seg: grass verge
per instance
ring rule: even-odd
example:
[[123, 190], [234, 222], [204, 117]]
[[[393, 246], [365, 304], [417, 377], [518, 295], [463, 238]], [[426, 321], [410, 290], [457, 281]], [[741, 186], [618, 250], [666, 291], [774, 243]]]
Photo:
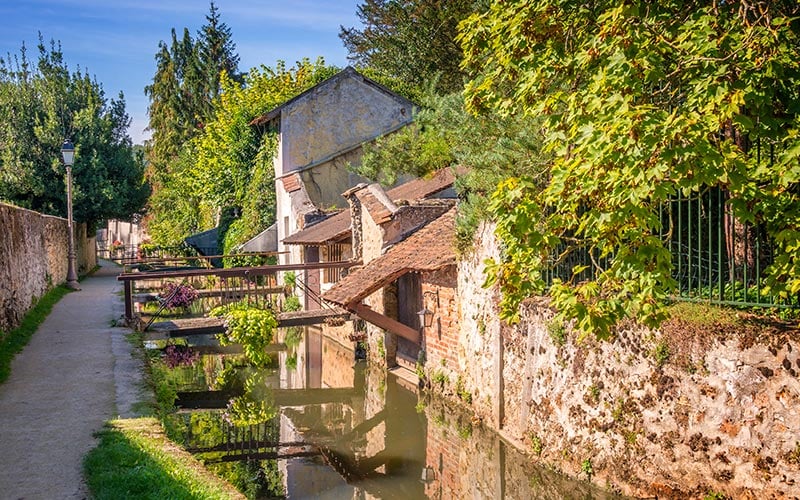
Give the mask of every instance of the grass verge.
[[112, 420], [98, 433], [99, 443], [84, 459], [84, 474], [93, 499], [135, 499], [146, 498], [193, 499], [239, 499], [245, 497], [205, 468], [190, 454], [166, 438], [159, 422], [156, 418], [147, 417], [134, 419]]
[[65, 295], [71, 291], [67, 287], [57, 286], [44, 294], [26, 314], [20, 325], [3, 336], [0, 331], [0, 348], [0, 383], [4, 382], [10, 374], [11, 363], [17, 353], [23, 349], [37, 329], [51, 311], [54, 305]]

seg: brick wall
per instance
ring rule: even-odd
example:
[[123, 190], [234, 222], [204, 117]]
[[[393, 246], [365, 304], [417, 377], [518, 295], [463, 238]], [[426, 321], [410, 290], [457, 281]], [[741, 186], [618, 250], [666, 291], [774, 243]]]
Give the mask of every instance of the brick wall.
[[443, 370], [448, 373], [455, 373], [458, 368], [460, 302], [457, 298], [457, 283], [456, 266], [449, 266], [439, 271], [422, 273], [420, 281], [423, 295], [423, 304], [426, 309], [433, 312], [433, 322], [431, 326], [424, 329], [423, 340], [423, 346], [426, 352], [426, 367], [428, 371], [435, 370]]

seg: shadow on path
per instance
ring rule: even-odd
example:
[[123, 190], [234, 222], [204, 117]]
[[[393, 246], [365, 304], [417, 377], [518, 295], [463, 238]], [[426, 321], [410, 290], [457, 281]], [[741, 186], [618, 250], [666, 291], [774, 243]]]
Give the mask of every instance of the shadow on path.
[[12, 362], [10, 376], [0, 389], [0, 497], [14, 499], [61, 499], [84, 498], [88, 496], [82, 477], [82, 457], [97, 444], [92, 434], [100, 429], [106, 420], [119, 416], [133, 416], [133, 404], [144, 399], [139, 362], [131, 356], [132, 349], [125, 336], [130, 330], [112, 326], [122, 313], [121, 285], [115, 280], [120, 268], [109, 261], [99, 261], [102, 267], [92, 276], [81, 282], [81, 290], [67, 295], [56, 305], [25, 348]]

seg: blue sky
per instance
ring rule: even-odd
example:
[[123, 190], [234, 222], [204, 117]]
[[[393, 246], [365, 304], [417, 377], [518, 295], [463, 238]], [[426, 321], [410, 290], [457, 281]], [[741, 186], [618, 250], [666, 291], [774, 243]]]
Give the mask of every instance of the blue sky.
[[[24, 40], [30, 56], [35, 57], [38, 32], [47, 40], [60, 40], [67, 64], [72, 71], [79, 66], [95, 76], [102, 85], [108, 97], [115, 97], [122, 90], [132, 122], [129, 132], [135, 144], [147, 137], [147, 100], [143, 89], [151, 80], [155, 70], [155, 55], [160, 40], [168, 40], [173, 26], [180, 32], [187, 26], [193, 34], [204, 24], [209, 8], [209, 1], [163, 0], [0, 0], [0, 57], [17, 54]], [[218, 0], [216, 4], [224, 22], [231, 28], [240, 58], [240, 69], [244, 71], [262, 64], [273, 67], [279, 58], [291, 65], [300, 58], [323, 56], [327, 63], [343, 67], [347, 64], [346, 52], [338, 36], [339, 26], [359, 26], [356, 10], [359, 0], [286, 0], [282, 1]]]

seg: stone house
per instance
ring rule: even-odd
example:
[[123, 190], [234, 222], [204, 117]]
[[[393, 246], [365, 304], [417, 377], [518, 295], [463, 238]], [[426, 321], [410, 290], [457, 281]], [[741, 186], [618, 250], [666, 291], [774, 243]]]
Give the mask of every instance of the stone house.
[[364, 179], [349, 171], [348, 164], [357, 165], [360, 161], [363, 144], [397, 130], [411, 122], [413, 103], [348, 67], [339, 73], [252, 121], [252, 125], [264, 132], [268, 130], [277, 132], [279, 144], [274, 161], [274, 173], [276, 181], [276, 212], [278, 251], [283, 252], [278, 263], [287, 264], [307, 261], [300, 246], [287, 247], [282, 240], [333, 211], [344, 209], [348, 204], [341, 194]]
[[349, 310], [368, 323], [367, 336], [373, 360], [389, 367], [400, 366], [414, 371], [417, 364], [433, 363], [437, 366], [451, 364], [454, 370], [457, 354], [459, 305], [457, 299], [457, 280], [454, 235], [455, 208], [453, 199], [425, 199], [398, 205], [376, 184], [366, 186], [358, 186], [346, 193], [351, 204], [352, 254], [363, 262], [363, 267], [353, 270], [321, 296], [326, 301]]
[[[363, 259], [361, 254], [353, 255], [352, 211], [348, 208], [330, 214], [323, 220], [307, 224], [305, 228], [283, 239], [284, 246], [301, 246], [301, 254], [306, 262], [331, 262]], [[453, 189], [454, 175], [451, 169], [442, 169], [428, 178], [412, 180], [388, 190], [384, 194], [394, 206], [402, 206], [428, 199], [455, 199], [455, 193]], [[317, 292], [324, 293], [342, 278], [343, 270], [336, 268], [306, 271], [306, 283], [315, 286]], [[307, 294], [306, 299], [306, 309], [314, 309], [322, 306], [318, 300], [319, 295]], [[355, 191], [360, 191], [362, 184]], [[373, 190], [381, 189], [373, 186]], [[361, 247], [356, 243], [356, 249]]]

